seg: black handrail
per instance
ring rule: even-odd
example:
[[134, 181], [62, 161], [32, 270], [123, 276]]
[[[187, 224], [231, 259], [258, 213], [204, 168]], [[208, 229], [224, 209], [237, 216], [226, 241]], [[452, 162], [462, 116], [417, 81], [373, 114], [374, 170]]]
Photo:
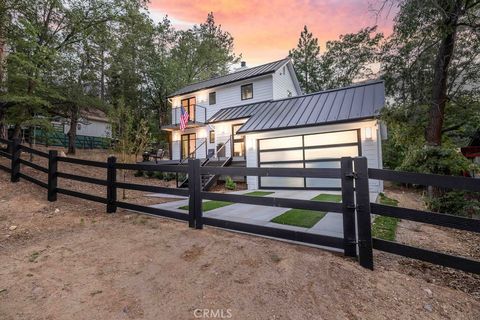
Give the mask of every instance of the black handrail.
[[[189, 119], [189, 122], [198, 123], [205, 123], [207, 120], [207, 110], [205, 106], [195, 104], [191, 106], [193, 106], [195, 110], [194, 111], [194, 117], [193, 119]], [[172, 110], [175, 110], [174, 113], [172, 121], [171, 120], [172, 125], [178, 125], [180, 122], [180, 117], [178, 114], [178, 110], [182, 107], [180, 106], [178, 107], [172, 108]], [[197, 118], [197, 107], [203, 109], [204, 116], [204, 120], [203, 121], [199, 121]], [[177, 119], [179, 120], [177, 123]]]
[[[224, 148], [230, 141], [230, 145], [233, 137], [231, 134], [229, 138], [226, 142], [225, 140], [225, 143], [217, 150], [216, 148], [215, 157], [216, 158], [218, 158], [218, 152]], [[230, 149], [231, 147], [230, 154], [231, 152], [230, 157], [233, 157], [233, 149], [231, 145]], [[229, 158], [226, 155], [224, 156], [227, 158]]]

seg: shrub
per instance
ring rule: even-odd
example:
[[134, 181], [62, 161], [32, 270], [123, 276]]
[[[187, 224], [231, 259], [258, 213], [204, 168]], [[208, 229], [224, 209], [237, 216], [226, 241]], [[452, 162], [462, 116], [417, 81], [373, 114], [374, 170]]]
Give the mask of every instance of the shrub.
[[236, 188], [236, 184], [230, 176], [227, 176], [226, 179], [225, 183], [225, 187], [230, 190], [235, 190]]
[[134, 174], [135, 177], [142, 177], [144, 174], [143, 170], [137, 170]]
[[176, 178], [176, 174], [172, 172], [165, 172], [163, 175], [163, 180], [166, 181], [170, 181], [175, 179]]
[[[476, 171], [477, 167], [468, 160], [453, 147], [445, 146], [439, 147], [425, 146], [410, 151], [405, 160], [399, 169], [405, 171], [449, 175], [462, 175], [463, 172]], [[476, 193], [463, 191], [454, 191], [447, 189], [434, 187], [428, 189], [428, 194], [425, 198], [425, 203], [430, 211], [446, 213], [464, 216], [478, 215], [480, 206], [480, 193]]]
[[153, 171], [146, 171], [145, 174], [147, 177], [152, 178], [155, 174], [155, 172]]

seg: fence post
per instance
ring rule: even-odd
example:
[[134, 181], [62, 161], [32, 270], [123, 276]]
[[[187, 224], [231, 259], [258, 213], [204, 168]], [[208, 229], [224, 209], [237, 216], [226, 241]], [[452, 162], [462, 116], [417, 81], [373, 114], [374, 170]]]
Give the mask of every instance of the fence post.
[[188, 161], [188, 177], [189, 199], [189, 227], [194, 229], [195, 225], [195, 192], [194, 188], [195, 180], [194, 178], [195, 174], [195, 170], [194, 161], [196, 160], [190, 159]]
[[16, 138], [17, 139], [13, 139], [10, 143], [11, 161], [11, 182], [18, 182], [20, 178], [20, 158], [21, 154], [20, 143], [20, 139]]
[[53, 202], [57, 200], [57, 183], [58, 177], [57, 178], [58, 165], [58, 151], [56, 150], [49, 150], [48, 167], [48, 192], [47, 197], [48, 201]]
[[200, 159], [197, 159], [193, 160], [194, 169], [195, 169], [194, 175], [192, 180], [194, 180], [194, 200], [195, 204], [194, 208], [195, 208], [194, 214], [195, 220], [195, 228], [198, 229], [203, 229], [203, 222], [202, 215], [203, 217], [202, 208], [202, 203], [201, 190], [202, 186], [200, 168]]
[[356, 206], [357, 214], [358, 236], [359, 258], [360, 265], [366, 268], [373, 270], [373, 256], [372, 245], [371, 224], [369, 186], [368, 171], [367, 159], [364, 157], [354, 157], [354, 163], [356, 175], [355, 180]]
[[342, 200], [343, 225], [344, 245], [344, 252], [345, 256], [355, 257], [357, 256], [356, 247], [356, 235], [355, 212], [354, 185], [354, 177], [352, 161], [352, 157], [341, 157], [341, 178]]
[[107, 161], [107, 213], [115, 213], [117, 209], [117, 204], [116, 206], [117, 199], [116, 176], [116, 157], [110, 156]]

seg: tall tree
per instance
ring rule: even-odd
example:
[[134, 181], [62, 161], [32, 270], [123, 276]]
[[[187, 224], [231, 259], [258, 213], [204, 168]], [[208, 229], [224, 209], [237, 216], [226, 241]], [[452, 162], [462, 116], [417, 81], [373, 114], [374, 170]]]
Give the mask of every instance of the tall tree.
[[315, 92], [320, 90], [319, 81], [320, 47], [318, 43], [318, 39], [314, 37], [312, 33], [308, 31], [306, 24], [302, 31], [296, 48], [289, 51], [289, 55], [292, 59], [297, 75], [300, 84], [305, 93]]

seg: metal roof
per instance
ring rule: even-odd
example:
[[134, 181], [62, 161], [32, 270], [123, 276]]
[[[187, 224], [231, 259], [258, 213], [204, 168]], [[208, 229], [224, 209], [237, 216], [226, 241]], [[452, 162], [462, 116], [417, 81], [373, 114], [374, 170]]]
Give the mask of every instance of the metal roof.
[[219, 110], [208, 122], [216, 122], [251, 117], [238, 131], [240, 133], [284, 129], [319, 125], [344, 122], [372, 118], [378, 115], [385, 102], [385, 90], [383, 81], [373, 81], [352, 86], [284, 99], [245, 105]]
[[208, 123], [212, 123], [239, 119], [246, 118], [250, 117], [256, 113], [262, 108], [267, 106], [272, 100], [267, 100], [269, 101], [257, 102], [228, 108], [224, 108], [215, 113], [212, 117], [208, 119]]
[[180, 89], [171, 94], [169, 98], [176, 96], [185, 94], [193, 92], [204, 89], [210, 88], [235, 82], [251, 78], [269, 74], [274, 72], [291, 60], [290, 58], [286, 58], [281, 60], [276, 61], [262, 65], [234, 72], [226, 75], [195, 83], [191, 84]]

